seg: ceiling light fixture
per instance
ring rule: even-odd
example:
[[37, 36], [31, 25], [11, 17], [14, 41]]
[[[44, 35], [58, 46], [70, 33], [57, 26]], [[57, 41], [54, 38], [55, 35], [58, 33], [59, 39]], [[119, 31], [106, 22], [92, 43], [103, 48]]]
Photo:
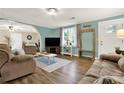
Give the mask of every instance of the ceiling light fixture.
[[77, 18], [73, 16], [68, 19], [70, 20], [75, 20]]
[[56, 15], [58, 11], [58, 9], [56, 8], [48, 8], [46, 9], [49, 15]]
[[14, 28], [13, 23], [14, 22], [10, 21], [9, 20], [10, 24], [8, 27], [10, 32], [14, 32]]

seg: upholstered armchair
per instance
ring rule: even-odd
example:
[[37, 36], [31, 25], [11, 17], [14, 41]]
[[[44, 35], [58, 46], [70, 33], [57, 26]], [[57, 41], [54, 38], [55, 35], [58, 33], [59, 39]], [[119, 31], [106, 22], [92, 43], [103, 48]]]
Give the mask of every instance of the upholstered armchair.
[[0, 44], [0, 72], [1, 80], [4, 82], [16, 79], [17, 78], [30, 74], [34, 72], [36, 67], [35, 61], [34, 61], [32, 56], [28, 55], [12, 55], [10, 49], [7, 44]]
[[25, 46], [24, 49], [25, 53], [28, 54], [35, 55], [37, 53], [36, 46]]

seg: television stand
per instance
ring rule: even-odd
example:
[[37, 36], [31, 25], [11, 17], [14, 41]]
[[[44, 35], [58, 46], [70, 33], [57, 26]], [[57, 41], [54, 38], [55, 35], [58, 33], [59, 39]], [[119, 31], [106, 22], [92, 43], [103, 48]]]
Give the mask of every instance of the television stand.
[[46, 50], [49, 54], [50, 53], [60, 54], [60, 47], [58, 46], [48, 46], [47, 48], [46, 46]]

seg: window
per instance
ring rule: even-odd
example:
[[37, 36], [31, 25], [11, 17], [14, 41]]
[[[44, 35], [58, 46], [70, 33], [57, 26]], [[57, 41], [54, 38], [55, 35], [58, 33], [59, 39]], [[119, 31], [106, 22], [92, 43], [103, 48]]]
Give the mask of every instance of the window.
[[11, 33], [11, 44], [12, 50], [17, 49], [22, 49], [22, 35], [19, 33]]
[[117, 29], [116, 25], [109, 25], [107, 28], [107, 33], [115, 33]]
[[74, 27], [63, 28], [62, 31], [62, 46], [68, 45], [72, 45], [72, 47], [76, 47], [77, 45], [77, 35], [76, 26], [72, 26]]

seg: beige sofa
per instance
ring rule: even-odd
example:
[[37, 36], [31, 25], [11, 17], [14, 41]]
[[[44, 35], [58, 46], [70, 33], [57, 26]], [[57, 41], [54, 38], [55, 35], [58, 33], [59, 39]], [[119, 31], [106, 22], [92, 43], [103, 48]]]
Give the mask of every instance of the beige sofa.
[[[111, 77], [120, 77], [118, 78], [122, 77], [123, 80], [124, 78], [123, 79], [124, 75], [124, 69], [123, 71], [124, 67], [124, 57], [122, 58], [121, 56], [117, 55], [106, 55], [104, 54], [100, 56], [100, 59], [94, 61], [93, 65], [91, 67], [85, 75], [80, 81], [79, 84], [87, 84], [98, 83], [95, 81], [97, 81], [101, 78], [106, 76]], [[120, 64], [122, 65], [120, 68]], [[118, 62], [122, 61], [121, 62], [121, 63]], [[102, 81], [101, 83], [103, 83]]]
[[0, 44], [0, 77], [3, 82], [9, 81], [23, 76], [26, 75], [33, 73], [36, 67], [35, 61], [34, 61], [32, 56], [28, 55], [15, 55], [17, 56], [12, 55], [9, 47], [7, 46], [9, 45], [4, 44]]

